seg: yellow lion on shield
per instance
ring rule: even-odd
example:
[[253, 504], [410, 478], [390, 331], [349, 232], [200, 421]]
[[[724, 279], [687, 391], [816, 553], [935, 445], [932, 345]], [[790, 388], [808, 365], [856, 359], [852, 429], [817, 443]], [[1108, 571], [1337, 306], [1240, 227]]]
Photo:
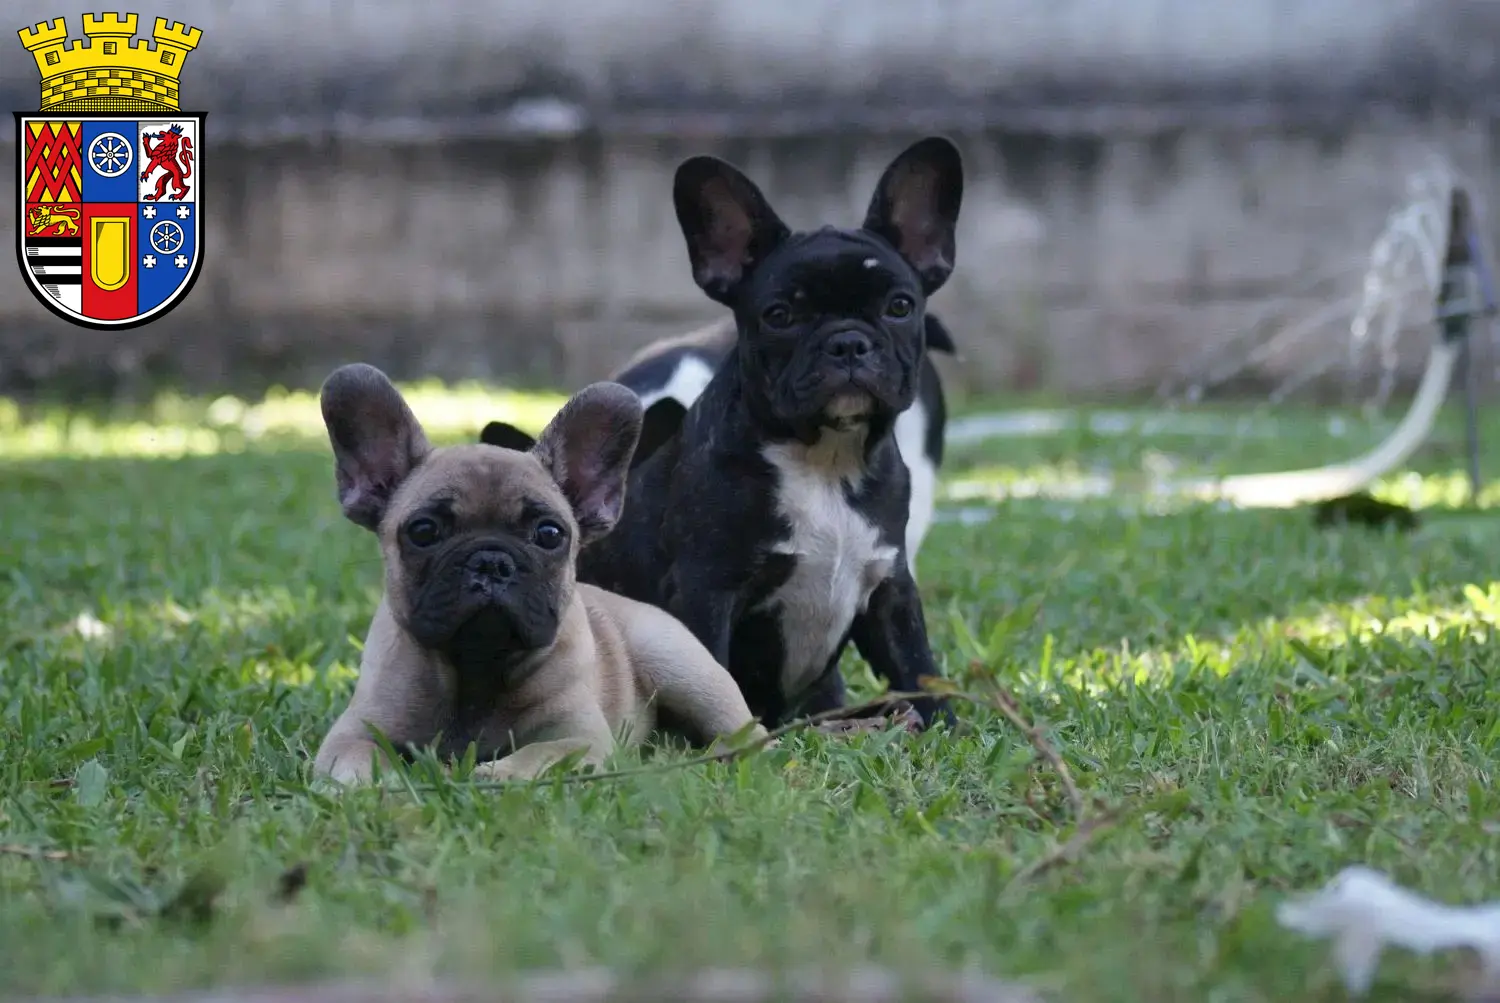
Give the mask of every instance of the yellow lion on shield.
[[57, 226], [52, 236], [69, 236], [79, 233], [80, 210], [76, 208], [57, 208], [49, 206], [34, 206], [29, 209], [30, 236], [42, 236], [50, 227]]

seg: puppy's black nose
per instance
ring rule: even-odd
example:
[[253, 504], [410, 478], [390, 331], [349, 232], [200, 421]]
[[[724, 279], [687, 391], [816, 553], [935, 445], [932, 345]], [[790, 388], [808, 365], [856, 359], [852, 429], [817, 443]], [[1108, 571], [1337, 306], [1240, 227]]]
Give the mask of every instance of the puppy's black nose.
[[865, 357], [872, 349], [871, 341], [859, 331], [843, 331], [832, 336], [825, 344], [825, 353], [841, 361], [852, 362]]
[[474, 579], [490, 582], [506, 582], [515, 575], [516, 567], [513, 559], [503, 551], [491, 549], [474, 551], [465, 561], [465, 568]]

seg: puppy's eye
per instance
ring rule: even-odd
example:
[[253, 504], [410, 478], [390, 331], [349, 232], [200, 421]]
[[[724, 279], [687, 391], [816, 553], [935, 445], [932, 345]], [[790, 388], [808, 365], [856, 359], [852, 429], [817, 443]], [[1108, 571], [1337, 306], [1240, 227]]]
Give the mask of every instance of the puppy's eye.
[[420, 517], [408, 523], [405, 530], [407, 538], [412, 545], [421, 548], [426, 548], [434, 545], [442, 539], [442, 527], [438, 521], [429, 517]]
[[911, 297], [904, 294], [899, 294], [890, 300], [885, 311], [887, 316], [896, 319], [904, 319], [910, 316], [916, 305]]
[[561, 526], [556, 522], [549, 520], [545, 520], [538, 524], [534, 532], [534, 539], [537, 545], [546, 550], [554, 550], [564, 542], [565, 534]]
[[768, 327], [775, 329], [783, 329], [791, 325], [793, 319], [791, 310], [786, 304], [778, 303], [767, 308], [762, 315], [762, 322]]

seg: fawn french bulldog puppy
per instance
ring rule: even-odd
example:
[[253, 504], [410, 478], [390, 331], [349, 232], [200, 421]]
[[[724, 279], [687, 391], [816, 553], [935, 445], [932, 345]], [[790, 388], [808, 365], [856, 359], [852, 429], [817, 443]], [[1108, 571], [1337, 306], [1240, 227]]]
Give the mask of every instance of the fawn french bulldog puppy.
[[584, 763], [598, 764], [620, 739], [633, 745], [659, 723], [702, 743], [730, 735], [755, 721], [732, 677], [681, 623], [663, 610], [575, 581], [579, 548], [607, 534], [621, 515], [630, 461], [641, 429], [643, 405], [630, 389], [608, 382], [585, 387], [561, 409], [528, 452], [475, 443], [434, 449], [400, 393], [377, 368], [358, 363], [335, 370], [321, 389], [321, 408], [334, 454], [338, 497], [348, 519], [378, 535], [384, 562], [384, 592], [370, 625], [353, 698], [321, 744], [313, 772], [344, 783], [368, 780], [379, 751], [368, 726], [376, 726], [398, 750], [431, 745], [450, 758], [476, 744], [479, 776], [528, 778], [581, 749]]

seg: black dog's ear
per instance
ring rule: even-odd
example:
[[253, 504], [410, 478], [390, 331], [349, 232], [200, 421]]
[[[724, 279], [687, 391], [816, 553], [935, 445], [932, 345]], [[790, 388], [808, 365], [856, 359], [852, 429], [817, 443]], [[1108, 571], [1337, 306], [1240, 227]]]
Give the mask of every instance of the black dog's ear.
[[347, 519], [375, 532], [396, 489], [431, 451], [431, 446], [412, 411], [384, 373], [370, 365], [361, 363], [342, 366], [329, 376], [320, 390], [321, 410], [335, 459], [337, 493]]
[[481, 443], [524, 452], [532, 449], [536, 441], [531, 435], [508, 423], [499, 421], [491, 421], [481, 430], [480, 437]]
[[872, 197], [863, 226], [890, 242], [919, 274], [926, 296], [935, 292], [946, 282], [954, 267], [956, 255], [956, 225], [962, 199], [963, 179], [961, 156], [953, 143], [943, 137], [930, 137], [916, 143], [899, 155], [884, 172]]
[[957, 356], [956, 345], [949, 330], [934, 314], [929, 312], [924, 314], [924, 331], [926, 348]]
[[583, 544], [603, 536], [613, 528], [623, 510], [628, 472], [642, 428], [643, 410], [639, 397], [627, 387], [613, 382], [599, 382], [584, 388], [571, 398], [544, 428], [532, 452], [550, 472], [574, 511]]
[[755, 184], [732, 165], [711, 156], [696, 156], [682, 163], [675, 173], [673, 195], [676, 214], [687, 243], [694, 280], [709, 297], [722, 304], [731, 305], [732, 296], [742, 279], [791, 233]]
[[673, 398], [667, 397], [659, 400], [645, 410], [641, 435], [631, 464], [632, 468], [639, 466], [680, 430], [687, 410], [680, 402]]

